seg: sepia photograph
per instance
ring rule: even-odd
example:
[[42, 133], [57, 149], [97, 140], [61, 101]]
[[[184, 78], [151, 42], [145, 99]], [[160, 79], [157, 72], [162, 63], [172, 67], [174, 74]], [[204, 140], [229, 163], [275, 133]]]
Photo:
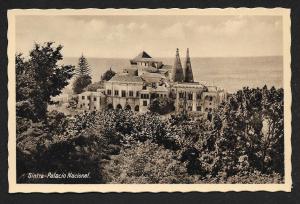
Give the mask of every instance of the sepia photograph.
[[244, 190], [291, 191], [291, 145], [290, 34], [290, 18], [288, 9], [261, 9], [144, 9], [24, 10], [12, 10], [8, 11], [9, 71], [9, 183], [11, 192], [33, 192], [140, 191], [209, 191]]

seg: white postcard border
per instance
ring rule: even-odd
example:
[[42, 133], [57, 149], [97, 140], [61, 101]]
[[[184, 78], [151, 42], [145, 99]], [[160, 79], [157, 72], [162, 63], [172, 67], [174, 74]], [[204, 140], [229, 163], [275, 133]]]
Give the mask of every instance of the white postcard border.
[[[263, 8], [228, 8], [224, 9], [212, 8], [207, 9], [80, 9], [76, 10], [70, 9], [50, 9], [46, 10], [36, 9], [19, 9], [9, 10], [7, 15], [8, 19], [8, 31], [7, 35], [8, 41], [8, 90], [9, 94], [8, 101], [8, 128], [9, 132], [8, 143], [8, 167], [9, 193], [24, 192], [22, 193], [41, 192], [47, 193], [54, 192], [76, 192], [80, 193], [85, 192], [189, 192], [193, 191], [204, 192], [220, 191], [218, 192], [239, 191], [270, 191], [268, 192], [282, 191], [291, 192], [292, 185], [291, 168], [291, 82], [291, 64], [290, 47], [291, 43], [290, 26], [290, 9], [278, 8], [269, 9]], [[16, 94], [15, 77], [15, 17], [22, 15], [277, 15], [283, 17], [283, 51], [284, 55], [283, 59], [284, 71], [284, 132], [285, 136], [284, 140], [285, 158], [285, 184], [16, 184], [16, 103], [15, 92]]]

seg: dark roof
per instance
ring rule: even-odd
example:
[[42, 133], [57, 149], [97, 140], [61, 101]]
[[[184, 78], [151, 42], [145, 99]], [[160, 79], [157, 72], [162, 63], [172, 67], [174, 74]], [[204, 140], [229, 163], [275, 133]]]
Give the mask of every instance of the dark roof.
[[150, 62], [148, 61], [153, 62], [160, 62], [160, 61], [153, 58], [147, 53], [144, 51], [143, 50], [140, 54], [131, 60], [130, 61], [131, 63], [142, 62]]
[[116, 75], [109, 80], [111, 82], [143, 82], [142, 78], [138, 76], [134, 76], [126, 74], [118, 74]]
[[139, 55], [134, 58], [134, 59], [147, 58], [152, 58], [149, 54], [144, 51], [142, 51]]
[[147, 72], [143, 74], [142, 73], [142, 77], [146, 77], [157, 78], [164, 78], [166, 77], [159, 73], [151, 73]]

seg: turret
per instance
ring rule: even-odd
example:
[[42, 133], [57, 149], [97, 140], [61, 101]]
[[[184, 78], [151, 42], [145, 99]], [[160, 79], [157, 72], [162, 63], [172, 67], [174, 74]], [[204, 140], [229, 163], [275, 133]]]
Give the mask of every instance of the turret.
[[175, 82], [183, 82], [184, 80], [184, 78], [182, 66], [179, 54], [179, 50], [177, 47], [175, 60], [172, 73], [172, 80]]
[[194, 82], [192, 69], [189, 53], [189, 48], [187, 48], [187, 52], [185, 64], [184, 71], [184, 82]]

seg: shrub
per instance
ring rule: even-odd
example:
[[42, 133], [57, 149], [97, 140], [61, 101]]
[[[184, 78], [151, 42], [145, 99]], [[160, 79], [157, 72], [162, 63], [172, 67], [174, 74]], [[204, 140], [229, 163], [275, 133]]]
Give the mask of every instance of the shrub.
[[132, 148], [128, 148], [121, 151], [119, 155], [113, 156], [111, 161], [106, 165], [104, 167], [104, 178], [107, 183], [123, 183], [121, 184], [130, 183], [142, 183], [146, 184], [161, 183], [190, 183], [186, 170], [181, 166], [179, 161], [176, 158], [178, 155], [174, 152], [166, 149], [148, 140], [143, 143], [137, 142]]

